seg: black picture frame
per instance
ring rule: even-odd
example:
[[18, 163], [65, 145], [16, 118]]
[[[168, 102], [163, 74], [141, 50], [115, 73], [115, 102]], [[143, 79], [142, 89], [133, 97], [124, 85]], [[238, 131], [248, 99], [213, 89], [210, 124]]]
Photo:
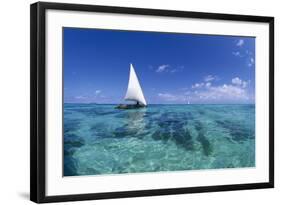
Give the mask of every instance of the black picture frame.
[[[269, 188], [274, 188], [274, 17], [224, 14], [180, 11], [168, 10], [162, 10], [138, 8], [115, 7], [90, 5], [75, 4], [55, 3], [39, 2], [31, 5], [30, 10], [30, 200], [39, 203], [84, 200], [91, 200], [115, 198], [148, 196], [192, 193], [237, 190]], [[46, 62], [45, 55], [45, 37], [46, 33], [45, 29], [46, 9], [77, 11], [130, 14], [157, 16], [163, 16], [202, 19], [231, 20], [235, 21], [260, 22], [269, 24], [269, 116], [269, 174], [269, 181], [261, 183], [235, 184], [213, 186], [178, 188], [161, 189], [114, 192], [51, 196], [46, 196], [46, 183], [45, 179], [46, 173], [45, 156], [45, 136], [46, 130], [45, 126], [46, 106], [46, 99], [45, 94], [46, 82], [45, 78], [46, 70], [45, 66]]]

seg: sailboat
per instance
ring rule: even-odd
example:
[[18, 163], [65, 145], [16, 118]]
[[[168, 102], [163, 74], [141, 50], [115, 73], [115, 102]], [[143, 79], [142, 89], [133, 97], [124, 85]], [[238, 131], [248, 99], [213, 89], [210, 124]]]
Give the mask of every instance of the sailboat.
[[133, 101], [137, 103], [135, 104], [121, 104], [116, 107], [118, 109], [133, 109], [146, 107], [147, 105], [144, 95], [142, 90], [137, 76], [134, 68], [132, 64], [130, 64], [130, 71], [128, 85], [127, 91], [125, 96], [124, 99], [128, 101]]

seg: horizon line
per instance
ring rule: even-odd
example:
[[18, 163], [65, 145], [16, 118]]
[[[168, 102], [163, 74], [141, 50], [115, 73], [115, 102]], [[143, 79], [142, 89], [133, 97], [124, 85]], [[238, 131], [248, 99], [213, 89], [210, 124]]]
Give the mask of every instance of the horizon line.
[[[189, 103], [191, 104], [183, 103], [151, 103], [147, 105], [244, 105], [255, 104], [255, 102], [253, 103]], [[89, 104], [106, 105], [118, 105], [122, 103], [98, 103], [92, 102], [88, 103], [84, 102], [63, 102], [63, 104]]]

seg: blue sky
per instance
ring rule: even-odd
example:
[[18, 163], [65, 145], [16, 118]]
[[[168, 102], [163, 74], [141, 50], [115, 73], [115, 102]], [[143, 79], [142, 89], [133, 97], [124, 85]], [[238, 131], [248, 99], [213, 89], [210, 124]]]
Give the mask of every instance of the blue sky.
[[123, 99], [127, 88], [129, 73], [129, 63], [133, 64], [148, 104], [166, 104], [197, 103], [255, 103], [255, 37], [242, 37], [190, 34], [184, 34], [149, 32], [119, 31], [92, 29], [64, 28], [64, 43], [63, 47], [64, 59], [64, 102], [71, 103], [124, 103]]

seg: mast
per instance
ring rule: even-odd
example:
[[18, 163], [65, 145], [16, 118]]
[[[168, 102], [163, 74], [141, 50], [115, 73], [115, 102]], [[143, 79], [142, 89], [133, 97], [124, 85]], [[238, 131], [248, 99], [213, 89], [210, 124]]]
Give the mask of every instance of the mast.
[[142, 91], [139, 81], [133, 66], [134, 65], [130, 64], [130, 72], [128, 86], [126, 94], [124, 99], [127, 100], [129, 100], [137, 102], [142, 105], [146, 106], [147, 104]]

